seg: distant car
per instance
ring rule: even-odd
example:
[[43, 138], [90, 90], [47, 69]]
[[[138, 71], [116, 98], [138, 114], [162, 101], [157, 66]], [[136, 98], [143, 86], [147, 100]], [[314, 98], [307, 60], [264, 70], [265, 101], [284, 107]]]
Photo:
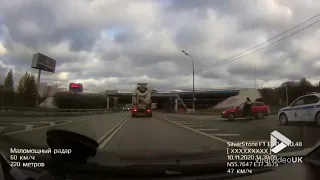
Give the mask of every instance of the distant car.
[[[258, 119], [262, 119], [270, 114], [270, 110], [269, 107], [262, 102], [253, 102], [251, 107], [251, 111], [252, 117], [256, 117]], [[233, 120], [236, 118], [243, 118], [243, 109], [244, 103], [234, 108], [227, 109], [223, 111], [221, 116], [222, 118], [226, 118], [229, 120]]]
[[280, 124], [284, 125], [289, 123], [290, 122], [315, 122], [319, 127], [320, 125], [320, 93], [311, 93], [313, 94], [309, 94], [301, 96], [294, 101], [287, 107], [280, 109], [278, 113], [279, 120]]
[[126, 106], [122, 108], [122, 111], [131, 111], [132, 108], [128, 106]]

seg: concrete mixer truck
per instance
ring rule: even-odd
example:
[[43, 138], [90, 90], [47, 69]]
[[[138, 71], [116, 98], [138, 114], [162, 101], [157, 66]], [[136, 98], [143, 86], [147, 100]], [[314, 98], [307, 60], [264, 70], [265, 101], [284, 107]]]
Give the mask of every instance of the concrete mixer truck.
[[138, 84], [137, 88], [133, 90], [132, 97], [132, 106], [131, 113], [132, 117], [140, 116], [141, 115], [145, 116], [152, 117], [151, 97], [151, 94], [147, 87], [147, 83], [138, 83]]

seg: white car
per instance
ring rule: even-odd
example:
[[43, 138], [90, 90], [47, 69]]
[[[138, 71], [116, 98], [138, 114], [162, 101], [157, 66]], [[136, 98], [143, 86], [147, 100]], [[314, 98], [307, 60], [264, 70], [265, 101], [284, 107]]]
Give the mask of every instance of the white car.
[[315, 122], [319, 127], [320, 125], [320, 93], [312, 93], [314, 94], [310, 94], [304, 95], [298, 98], [294, 101], [292, 102], [290, 106], [280, 109], [278, 113], [279, 120], [280, 124], [284, 125], [290, 122]]

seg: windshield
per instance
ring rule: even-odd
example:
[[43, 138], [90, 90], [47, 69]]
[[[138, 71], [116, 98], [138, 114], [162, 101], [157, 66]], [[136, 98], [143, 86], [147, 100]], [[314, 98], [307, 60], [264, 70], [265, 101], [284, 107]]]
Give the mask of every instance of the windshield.
[[[9, 137], [16, 140], [15, 145], [38, 147], [47, 147], [46, 131], [50, 129], [63, 129], [79, 133], [98, 141], [98, 154], [115, 154], [138, 163], [144, 163], [143, 159], [164, 160], [204, 155], [215, 157], [222, 152], [227, 153], [228, 143], [249, 142], [271, 142], [271, 132], [276, 131], [299, 145], [285, 147], [276, 153], [291, 152], [313, 147], [320, 139], [320, 85], [319, 60], [320, 51], [317, 45], [320, 39], [318, 17], [312, 17], [320, 11], [320, 3], [313, 3], [290, 1], [251, 1], [247, 4], [240, 1], [136, 0], [100, 1], [96, 0], [58, 1], [49, 1], [41, 4], [39, 0], [4, 2], [0, 6], [0, 138]], [[95, 158], [98, 165], [107, 162], [102, 158]], [[268, 143], [262, 148], [269, 148]], [[252, 102], [246, 104], [247, 98]], [[147, 87], [141, 90], [139, 86]]]

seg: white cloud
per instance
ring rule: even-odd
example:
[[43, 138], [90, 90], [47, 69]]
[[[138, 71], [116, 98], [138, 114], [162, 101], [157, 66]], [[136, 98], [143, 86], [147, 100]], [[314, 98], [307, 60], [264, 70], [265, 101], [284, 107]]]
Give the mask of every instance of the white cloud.
[[60, 72], [62, 73], [58, 73], [58, 75], [57, 75], [59, 80], [68, 80], [68, 77], [69, 73], [67, 72]]
[[[30, 70], [31, 58], [34, 53], [41, 52], [57, 60], [56, 73], [43, 73], [41, 81], [53, 82], [65, 86], [71, 81], [83, 83], [86, 90], [95, 91], [100, 91], [104, 89], [130, 89], [139, 81], [147, 82], [155, 88], [164, 90], [169, 89], [192, 88], [192, 60], [181, 53], [182, 48], [193, 55], [196, 71], [210, 67], [214, 64], [243, 51], [270, 38], [318, 13], [320, 9], [320, 3], [307, 1], [285, 1], [267, 0], [250, 2], [246, 0], [232, 1], [202, 1], [186, 0], [182, 1], [100, 0], [87, 0], [53, 1], [29, 0], [16, 2], [3, 2], [0, 8], [0, 37], [3, 42], [0, 46], [0, 54], [3, 68], [15, 67], [16, 74]], [[301, 78], [312, 68], [312, 81], [316, 83], [318, 75], [319, 54], [317, 43], [320, 38], [317, 24], [302, 32], [268, 48], [230, 63], [219, 66], [196, 74], [196, 88], [216, 88], [236, 86], [237, 87], [254, 87], [253, 72], [255, 68], [258, 86], [276, 86], [288, 79]]]
[[0, 56], [3, 56], [6, 52], [7, 51], [3, 44], [0, 43]]

